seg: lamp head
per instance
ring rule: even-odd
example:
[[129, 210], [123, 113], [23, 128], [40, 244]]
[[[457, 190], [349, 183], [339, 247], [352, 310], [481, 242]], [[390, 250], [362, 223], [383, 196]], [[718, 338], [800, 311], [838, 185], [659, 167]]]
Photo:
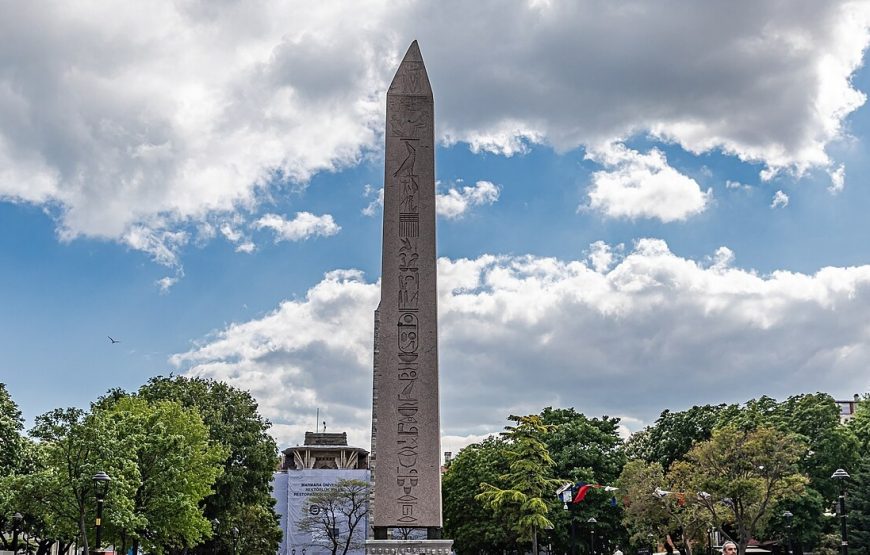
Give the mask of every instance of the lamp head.
[[593, 517], [589, 517], [587, 520], [587, 522], [593, 525], [597, 523], [597, 520]]
[[96, 498], [101, 501], [106, 497], [111, 479], [105, 472], [101, 471], [94, 475], [92, 479], [94, 483]]
[[794, 515], [789, 511], [787, 510], [782, 513], [782, 515], [788, 524], [790, 525]]
[[844, 469], [840, 468], [839, 468], [832, 474], [831, 478], [841, 480], [849, 478], [850, 476]]

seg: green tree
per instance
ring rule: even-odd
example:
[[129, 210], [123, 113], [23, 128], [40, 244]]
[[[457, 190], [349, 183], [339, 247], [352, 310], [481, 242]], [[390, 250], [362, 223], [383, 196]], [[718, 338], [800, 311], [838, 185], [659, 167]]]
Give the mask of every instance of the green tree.
[[739, 554], [744, 554], [749, 541], [771, 516], [771, 510], [780, 499], [800, 494], [809, 480], [799, 471], [799, 462], [806, 450], [805, 445], [793, 436], [765, 426], [754, 430], [730, 427], [716, 429], [710, 440], [696, 444], [686, 456], [687, 466], [685, 473], [692, 478], [687, 485], [693, 491], [705, 493], [699, 497], [712, 518], [712, 522], [724, 533], [723, 524], [730, 523], [735, 531], [733, 539], [738, 544]]
[[794, 514], [792, 540], [801, 547], [808, 548], [817, 545], [823, 532], [823, 510], [838, 497], [837, 484], [829, 477], [837, 467], [852, 468], [856, 463], [858, 455], [858, 441], [852, 429], [839, 422], [839, 407], [830, 395], [823, 393], [794, 395], [781, 402], [766, 396], [749, 401], [744, 408], [729, 421], [733, 425], [748, 430], [762, 426], [775, 428], [785, 433], [792, 434], [806, 445], [805, 453], [798, 461], [799, 470], [808, 476], [810, 481], [801, 495], [782, 499], [773, 510], [774, 517], [758, 532], [760, 538], [785, 542], [787, 533], [786, 524], [779, 516], [787, 509]]
[[184, 407], [197, 409], [209, 431], [210, 440], [225, 446], [227, 454], [223, 462], [223, 472], [214, 484], [214, 493], [206, 498], [203, 503], [205, 518], [221, 522], [218, 532], [212, 540], [192, 549], [199, 555], [211, 555], [216, 551], [229, 554], [231, 542], [228, 535], [233, 526], [238, 527], [241, 538], [246, 538], [249, 544], [249, 555], [273, 555], [280, 543], [281, 534], [271, 492], [271, 479], [277, 463], [277, 445], [268, 432], [271, 424], [259, 415], [257, 403], [249, 393], [217, 381], [177, 376], [173, 377], [156, 377], [140, 388], [139, 395], [150, 401], [165, 400], [178, 402]]
[[7, 538], [6, 531], [12, 529], [12, 516], [20, 510], [15, 502], [12, 486], [15, 476], [21, 472], [24, 465], [23, 459], [26, 441], [22, 434], [23, 426], [23, 419], [18, 406], [11, 397], [4, 383], [0, 383], [0, 545], [5, 550], [9, 550], [12, 542], [11, 535]]
[[310, 496], [308, 500], [308, 509], [298, 523], [299, 529], [311, 534], [313, 546], [327, 547], [333, 555], [340, 553], [344, 555], [350, 550], [364, 547], [366, 533], [362, 525], [367, 514], [370, 491], [369, 485], [364, 481], [342, 479], [325, 489]]
[[109, 522], [124, 522], [132, 518], [131, 511], [132, 486], [127, 476], [132, 466], [122, 449], [114, 427], [79, 408], [54, 409], [37, 417], [31, 435], [40, 441], [41, 468], [29, 476], [21, 486], [23, 495], [34, 499], [35, 509], [49, 525], [49, 530], [62, 538], [76, 537], [80, 545], [88, 549], [95, 507], [95, 495], [92, 478], [99, 470], [108, 473], [113, 479], [106, 502], [112, 509], [105, 520]]
[[670, 516], [666, 510], [666, 506], [652, 493], [658, 488], [666, 487], [664, 472], [659, 462], [648, 462], [637, 459], [626, 463], [617, 482], [620, 492], [628, 501], [623, 512], [623, 522], [631, 534], [631, 541], [637, 545], [645, 545], [648, 541], [648, 535], [652, 533], [655, 537], [662, 538], [671, 530]]
[[506, 474], [509, 470], [505, 453], [507, 445], [503, 438], [489, 437], [481, 442], [467, 446], [461, 450], [451, 462], [442, 479], [443, 514], [445, 536], [453, 539], [456, 552], [460, 554], [501, 553], [511, 547], [512, 538], [503, 522], [492, 512], [474, 499], [482, 483], [500, 484], [499, 476]]
[[516, 426], [508, 426], [503, 434], [509, 444], [505, 454], [510, 465], [508, 472], [499, 478], [508, 485], [507, 490], [486, 482], [481, 484], [481, 493], [475, 497], [486, 506], [497, 513], [504, 511], [513, 516], [511, 525], [520, 540], [531, 541], [533, 554], [537, 555], [538, 551], [537, 535], [540, 530], [552, 528], [554, 524], [547, 518], [554, 499], [554, 491], [565, 481], [554, 478], [552, 473], [555, 463], [546, 449], [545, 437], [554, 427], [544, 424], [539, 415], [519, 416], [510, 415], [509, 420], [516, 422]]
[[738, 405], [712, 405], [694, 406], [688, 410], [675, 412], [664, 410], [653, 425], [633, 435], [626, 445], [626, 451], [629, 458], [659, 463], [666, 472], [672, 463], [683, 458], [689, 451], [695, 442], [709, 440], [714, 429], [723, 422], [731, 421], [740, 411]]
[[632, 533], [632, 541], [640, 546], [648, 543], [648, 536], [651, 532], [656, 538], [664, 538], [668, 535], [689, 555], [693, 553], [693, 546], [706, 544], [706, 532], [712, 520], [692, 490], [692, 484], [694, 469], [684, 461], [675, 461], [666, 474], [658, 462], [648, 463], [639, 459], [626, 463], [618, 482], [620, 489], [630, 501], [623, 511], [623, 521]]
[[850, 532], [849, 542], [850, 546], [850, 552], [854, 555], [870, 555], [870, 456], [864, 456], [861, 462], [851, 474], [847, 503], [848, 517]]
[[22, 465], [23, 445], [24, 441], [22, 433], [24, 427], [21, 411], [8, 392], [4, 383], [0, 383], [0, 447], [0, 477], [9, 476], [18, 472]]
[[[547, 407], [540, 414], [543, 423], [553, 426], [552, 431], [545, 436], [546, 446], [554, 461], [553, 475], [566, 478], [574, 483], [579, 481], [612, 485], [619, 476], [625, 461], [624, 445], [619, 433], [619, 419], [606, 417], [600, 418], [588, 418], [573, 408], [561, 409]], [[626, 545], [627, 533], [621, 522], [621, 510], [617, 504], [612, 502], [613, 493], [600, 488], [591, 490], [583, 503], [569, 505], [569, 511], [557, 511], [550, 516], [554, 524], [552, 543], [555, 550], [568, 551], [572, 549], [571, 532], [576, 530], [578, 523], [584, 523], [593, 515], [597, 521], [596, 530], [614, 544]]]
[[223, 470], [226, 448], [209, 440], [208, 430], [196, 409], [185, 409], [175, 401], [157, 401], [150, 403], [143, 398], [128, 396], [116, 399], [104, 409], [94, 412], [98, 417], [107, 420], [115, 429], [122, 450], [132, 456], [135, 466], [130, 473], [130, 480], [135, 487], [132, 518], [128, 522], [115, 524], [116, 535], [125, 546], [129, 539], [137, 550], [140, 544], [148, 551], [160, 554], [169, 553], [192, 547], [212, 535], [211, 523], [203, 516], [200, 502], [211, 493], [213, 484]]
[[865, 394], [861, 399], [857, 406], [856, 411], [853, 417], [849, 422], [849, 426], [859, 443], [861, 452], [864, 457], [870, 454], [870, 394]]

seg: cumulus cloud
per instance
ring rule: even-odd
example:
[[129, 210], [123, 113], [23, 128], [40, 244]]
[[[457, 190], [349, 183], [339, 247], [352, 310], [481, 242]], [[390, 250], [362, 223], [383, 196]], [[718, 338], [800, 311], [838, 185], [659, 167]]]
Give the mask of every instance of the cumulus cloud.
[[336, 224], [332, 216], [328, 214], [319, 216], [306, 212], [299, 212], [291, 221], [279, 215], [273, 214], [266, 214], [254, 223], [254, 227], [258, 229], [270, 229], [275, 232], [275, 242], [286, 241], [297, 241], [316, 236], [331, 236], [337, 234], [342, 228]]
[[[829, 166], [825, 146], [843, 135], [843, 120], [866, 100], [850, 81], [868, 43], [868, 4], [848, 1], [751, 3], [737, 7], [725, 0], [688, 5], [672, 2], [652, 6], [638, 0], [614, 6], [594, 0], [533, 2], [505, 8], [501, 2], [420, 1], [397, 6], [380, 2], [262, 2], [252, 3], [120, 3], [107, 19], [104, 6], [84, 1], [44, 6], [22, 3], [0, 20], [0, 167], [0, 199], [51, 206], [62, 238], [89, 236], [120, 240], [137, 249], [129, 231], [138, 225], [159, 231], [177, 231], [184, 222], [198, 224], [210, 215], [257, 208], [275, 181], [303, 184], [315, 173], [348, 167], [381, 147], [385, 88], [409, 40], [419, 37], [438, 101], [438, 128], [442, 142], [466, 142], [476, 151], [519, 154], [542, 142], [561, 151], [642, 134], [675, 142], [694, 154], [719, 149], [742, 159], [763, 162], [765, 179], [788, 167], [799, 172], [813, 165]], [[416, 37], [383, 29], [413, 29]]]
[[664, 222], [683, 220], [705, 210], [712, 196], [712, 188], [704, 192], [695, 180], [680, 173], [669, 165], [665, 156], [660, 150], [654, 148], [645, 155], [616, 142], [590, 148], [585, 156], [608, 169], [592, 173], [588, 195], [588, 207], [609, 217], [622, 218], [657, 218]]
[[[591, 266], [596, 272], [605, 273], [610, 269], [616, 257], [613, 249], [610, 245], [603, 241], [599, 240], [591, 244], [589, 250], [588, 259]], [[621, 252], [624, 248], [624, 244], [619, 244], [616, 248], [617, 253]]]
[[[764, 393], [780, 398], [803, 391], [829, 391], [835, 382], [842, 391], [867, 391], [870, 335], [865, 316], [870, 306], [870, 267], [824, 268], [812, 274], [777, 271], [767, 276], [733, 266], [734, 252], [721, 247], [703, 264], [675, 255], [662, 240], [643, 239], [608, 265], [530, 256], [495, 256], [439, 261], [439, 321], [443, 433], [458, 445], [501, 429], [508, 414], [538, 412], [543, 406], [574, 406], [589, 415], [620, 415], [633, 430], [654, 419], [662, 408], [677, 409], [699, 403], [739, 402]], [[253, 393], [284, 444], [298, 439], [309, 425], [312, 406], [328, 411], [331, 428], [348, 430], [354, 443], [366, 446], [369, 432], [373, 315], [380, 289], [354, 270], [329, 273], [301, 299], [284, 302], [264, 318], [228, 325], [170, 361], [187, 374], [226, 380]]]
[[474, 186], [465, 186], [461, 188], [451, 187], [446, 194], [436, 194], [436, 214], [449, 219], [459, 219], [475, 206], [494, 204], [499, 199], [500, 188], [490, 181], [477, 181]]
[[789, 196], [781, 190], [777, 190], [775, 193], [770, 206], [773, 209], [788, 206], [789, 200]]
[[308, 426], [312, 407], [320, 407], [334, 427], [345, 428], [352, 424], [352, 440], [358, 445], [365, 445], [362, 423], [370, 421], [371, 372], [372, 354], [373, 312], [378, 302], [379, 286], [364, 282], [362, 273], [354, 271], [335, 271], [326, 275], [322, 281], [310, 289], [304, 299], [285, 302], [262, 318], [232, 325], [205, 338], [188, 352], [174, 355], [170, 361], [177, 366], [188, 368], [188, 374], [218, 379], [252, 392], [259, 402], [262, 413], [278, 425], [273, 431], [285, 442], [301, 438]]

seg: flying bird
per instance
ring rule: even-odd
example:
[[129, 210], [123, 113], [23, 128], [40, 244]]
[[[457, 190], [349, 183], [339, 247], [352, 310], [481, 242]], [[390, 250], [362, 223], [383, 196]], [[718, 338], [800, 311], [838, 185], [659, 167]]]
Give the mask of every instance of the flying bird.
[[111, 336], [107, 336], [110, 341], [112, 344], [119, 343], [120, 343], [120, 340], [113, 339]]

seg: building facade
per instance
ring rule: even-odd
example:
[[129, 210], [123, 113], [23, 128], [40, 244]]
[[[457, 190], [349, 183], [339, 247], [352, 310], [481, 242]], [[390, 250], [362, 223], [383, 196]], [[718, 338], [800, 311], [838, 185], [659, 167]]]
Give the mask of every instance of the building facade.
[[[330, 487], [339, 481], [352, 479], [370, 483], [371, 479], [368, 467], [368, 451], [347, 445], [346, 433], [315, 433], [307, 432], [303, 445], [288, 448], [283, 451], [280, 467], [274, 474], [272, 484], [272, 494], [276, 501], [275, 509], [280, 518], [280, 526], [284, 535], [277, 555], [321, 555], [331, 553], [331, 540], [318, 531], [306, 531], [299, 528], [300, 521], [310, 514], [317, 515], [322, 509], [311, 503], [309, 497]], [[354, 542], [362, 546], [369, 526], [368, 518], [364, 517], [353, 533]], [[345, 539], [348, 534], [347, 526], [339, 521], [333, 533]], [[354, 555], [364, 555], [364, 547], [348, 551]]]

